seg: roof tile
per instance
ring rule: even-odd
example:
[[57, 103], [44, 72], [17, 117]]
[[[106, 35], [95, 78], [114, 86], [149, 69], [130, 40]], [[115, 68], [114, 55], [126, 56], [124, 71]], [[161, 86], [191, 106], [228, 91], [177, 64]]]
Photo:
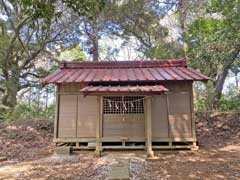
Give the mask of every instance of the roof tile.
[[205, 81], [211, 79], [206, 76], [195, 70], [187, 67], [185, 61], [181, 60], [169, 60], [167, 61], [134, 61], [112, 62], [82, 62], [74, 63], [76, 62], [64, 63], [62, 64], [60, 69], [55, 72], [47, 77], [43, 79], [43, 83], [59, 83], [82, 82], [134, 82], [165, 81], [178, 80]]

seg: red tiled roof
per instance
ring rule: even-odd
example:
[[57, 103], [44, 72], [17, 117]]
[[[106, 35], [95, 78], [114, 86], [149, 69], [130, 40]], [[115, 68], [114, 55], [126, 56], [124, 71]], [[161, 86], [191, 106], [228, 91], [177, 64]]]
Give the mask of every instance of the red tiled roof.
[[209, 78], [197, 71], [187, 67], [186, 61], [181, 59], [181, 60], [150, 61], [125, 61], [103, 62], [66, 62], [62, 63], [57, 71], [43, 79], [43, 83], [60, 83], [83, 82], [139, 82], [160, 81], [181, 80], [200, 81], [204, 81], [209, 80]]
[[137, 94], [145, 95], [148, 94], [160, 94], [169, 90], [165, 87], [161, 85], [154, 85], [152, 86], [87, 86], [81, 89], [80, 91], [84, 93], [85, 95], [94, 94], [101, 94], [108, 93], [106, 94], [115, 93], [119, 94], [123, 93], [125, 93], [132, 94], [130, 93]]

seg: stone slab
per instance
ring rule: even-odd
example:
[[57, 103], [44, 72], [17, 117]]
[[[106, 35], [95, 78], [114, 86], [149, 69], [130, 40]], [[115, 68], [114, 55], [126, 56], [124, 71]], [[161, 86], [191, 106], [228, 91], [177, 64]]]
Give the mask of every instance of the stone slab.
[[109, 175], [109, 180], [128, 180], [130, 179], [129, 174], [129, 164], [127, 163], [122, 164], [112, 165], [111, 168]]
[[55, 147], [55, 153], [61, 155], [70, 155], [72, 150], [72, 148], [68, 146], [69, 147], [63, 147], [65, 146], [61, 147]]

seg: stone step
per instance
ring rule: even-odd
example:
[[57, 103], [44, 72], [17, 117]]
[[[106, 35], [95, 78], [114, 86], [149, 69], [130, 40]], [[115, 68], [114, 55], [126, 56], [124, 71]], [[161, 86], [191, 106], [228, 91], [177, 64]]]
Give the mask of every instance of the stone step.
[[63, 146], [59, 147], [55, 147], [55, 153], [59, 155], [70, 155], [72, 150], [73, 149], [69, 146]]
[[109, 180], [128, 180], [130, 179], [129, 174], [129, 164], [127, 163], [122, 163], [120, 164], [115, 164], [110, 167]]

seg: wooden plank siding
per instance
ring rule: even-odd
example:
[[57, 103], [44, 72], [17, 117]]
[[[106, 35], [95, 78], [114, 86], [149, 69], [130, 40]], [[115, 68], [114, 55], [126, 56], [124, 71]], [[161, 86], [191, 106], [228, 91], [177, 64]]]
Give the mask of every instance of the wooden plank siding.
[[192, 94], [192, 81], [188, 82], [168, 83], [163, 84], [171, 91], [163, 95], [153, 96], [152, 105], [152, 131], [153, 141], [158, 141], [162, 139], [167, 139], [165, 138], [171, 139], [174, 141], [177, 139], [183, 139], [195, 138], [193, 132], [194, 123], [192, 115], [193, 110], [192, 101], [193, 101]]
[[153, 140], [158, 139], [168, 138], [168, 133], [169, 135], [168, 128], [168, 122], [167, 105], [167, 96], [165, 95], [162, 95], [158, 96], [153, 96], [152, 101], [152, 132]]
[[97, 97], [89, 96], [90, 97], [85, 97], [79, 93], [81, 95], [72, 94], [61, 94], [60, 92], [59, 99], [59, 110], [58, 117], [58, 138], [95, 138], [96, 136], [96, 119], [99, 119], [99, 103], [97, 99]]
[[96, 137], [96, 120], [99, 119], [99, 103], [96, 96], [91, 96], [83, 97], [83, 95], [79, 95], [78, 98], [78, 104], [77, 129], [77, 137]]
[[169, 101], [168, 107], [169, 117], [170, 135], [175, 138], [177, 137], [180, 138], [188, 138], [192, 137], [192, 121], [191, 110], [190, 93], [186, 92], [185, 93], [181, 92], [183, 93], [169, 93], [168, 96], [168, 103]]
[[76, 123], [77, 105], [77, 99], [75, 95], [60, 95], [59, 106], [59, 114], [58, 133], [58, 137], [61, 138], [72, 138], [76, 137]]
[[132, 137], [130, 138], [137, 137], [144, 137], [144, 131], [145, 133], [144, 126], [144, 114], [128, 114], [124, 115], [120, 114], [104, 114], [103, 119], [103, 137]]

